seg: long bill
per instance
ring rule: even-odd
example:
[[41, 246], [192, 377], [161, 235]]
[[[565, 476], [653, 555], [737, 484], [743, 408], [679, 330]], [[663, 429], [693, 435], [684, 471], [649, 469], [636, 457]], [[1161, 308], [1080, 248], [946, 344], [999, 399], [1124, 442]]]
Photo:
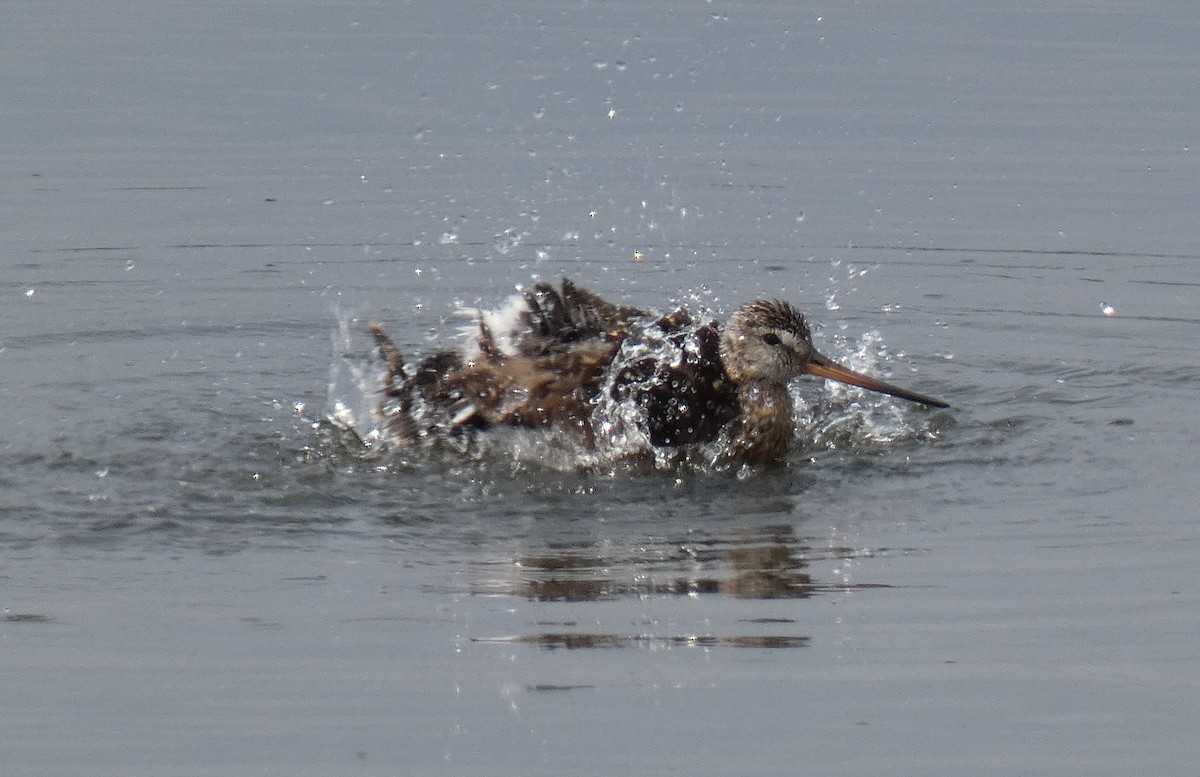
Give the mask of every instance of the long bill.
[[904, 389], [873, 377], [856, 372], [840, 365], [826, 357], [814, 351], [810, 358], [805, 371], [810, 374], [823, 378], [841, 382], [933, 407], [943, 408], [950, 407], [946, 402], [915, 392]]

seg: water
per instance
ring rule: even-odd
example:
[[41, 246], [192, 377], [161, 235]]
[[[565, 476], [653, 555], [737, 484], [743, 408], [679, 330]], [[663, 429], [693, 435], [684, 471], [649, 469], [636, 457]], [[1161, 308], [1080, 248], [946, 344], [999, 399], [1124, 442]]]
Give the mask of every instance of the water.
[[[26, 774], [753, 774], [801, 769], [822, 774], [1191, 774], [1200, 752], [1191, 733], [1197, 716], [1196, 342], [1198, 22], [1189, 5], [1033, 4], [960, 8], [936, 4], [465, 4], [265, 3], [255, 5], [13, 4], [0, 34], [0, 263], [0, 535], [5, 767]], [[742, 479], [701, 472], [567, 473], [501, 457], [384, 461], [358, 455], [318, 421], [337, 399], [356, 402], [349, 373], [367, 356], [366, 322], [382, 319], [408, 352], [427, 352], [454, 335], [456, 307], [495, 302], [532, 276], [570, 276], [621, 302], [665, 308], [682, 302], [726, 311], [759, 294], [785, 295], [811, 314], [819, 347], [849, 362], [857, 356], [955, 405], [944, 421], [890, 402], [849, 431], [818, 426], [785, 467]], [[845, 407], [846, 398], [809, 383], [799, 392], [817, 407]]]

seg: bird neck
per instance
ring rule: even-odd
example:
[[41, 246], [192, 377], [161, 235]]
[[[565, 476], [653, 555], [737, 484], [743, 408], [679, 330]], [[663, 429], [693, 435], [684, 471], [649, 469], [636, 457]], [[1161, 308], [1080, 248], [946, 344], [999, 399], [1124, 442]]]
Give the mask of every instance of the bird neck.
[[738, 398], [741, 414], [740, 421], [729, 451], [730, 458], [752, 464], [762, 464], [781, 457], [791, 443], [793, 436], [793, 406], [785, 384], [762, 382], [752, 382], [738, 386]]

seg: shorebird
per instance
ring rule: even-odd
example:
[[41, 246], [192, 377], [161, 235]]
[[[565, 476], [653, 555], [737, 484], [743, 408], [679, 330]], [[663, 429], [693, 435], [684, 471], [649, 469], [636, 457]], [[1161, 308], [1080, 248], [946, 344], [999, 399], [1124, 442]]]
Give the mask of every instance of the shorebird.
[[465, 348], [433, 354], [410, 368], [380, 324], [370, 326], [386, 368], [378, 409], [386, 439], [399, 447], [500, 426], [573, 429], [585, 449], [595, 449], [617, 425], [634, 423], [650, 446], [661, 448], [718, 442], [714, 462], [765, 464], [783, 457], [794, 437], [793, 406], [787, 385], [803, 373], [838, 381], [936, 408], [948, 407], [945, 402], [843, 367], [815, 350], [806, 318], [790, 302], [765, 298], [739, 306], [725, 323], [695, 319], [684, 307], [660, 317], [638, 308], [615, 305], [566, 279], [560, 289], [538, 282], [498, 313], [480, 313]]

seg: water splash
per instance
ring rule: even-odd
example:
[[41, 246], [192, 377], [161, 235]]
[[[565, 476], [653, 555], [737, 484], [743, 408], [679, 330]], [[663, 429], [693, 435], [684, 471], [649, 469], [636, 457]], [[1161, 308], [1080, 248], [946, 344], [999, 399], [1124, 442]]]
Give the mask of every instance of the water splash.
[[[825, 394], [808, 413], [796, 415], [797, 436], [809, 450], [847, 450], [865, 452], [890, 444], [919, 439], [929, 439], [933, 434], [924, 414], [914, 413], [908, 405], [885, 395], [834, 381], [825, 381]], [[886, 366], [894, 361], [882, 334], [876, 329], [860, 334], [856, 341], [836, 342], [832, 352], [842, 357], [837, 359], [856, 371], [887, 378], [892, 374]], [[800, 394], [812, 392], [803, 388], [803, 383], [793, 383], [793, 400], [798, 408], [806, 404]]]
[[338, 428], [352, 432], [369, 448], [381, 442], [375, 411], [376, 397], [379, 390], [380, 367], [371, 348], [366, 341], [366, 323], [353, 314], [335, 305], [333, 312], [335, 319], [335, 327], [331, 334], [334, 358], [330, 366], [324, 417]]
[[493, 247], [496, 252], [501, 255], [507, 255], [522, 244], [529, 236], [529, 232], [510, 227], [505, 229], [500, 233], [493, 236]]

